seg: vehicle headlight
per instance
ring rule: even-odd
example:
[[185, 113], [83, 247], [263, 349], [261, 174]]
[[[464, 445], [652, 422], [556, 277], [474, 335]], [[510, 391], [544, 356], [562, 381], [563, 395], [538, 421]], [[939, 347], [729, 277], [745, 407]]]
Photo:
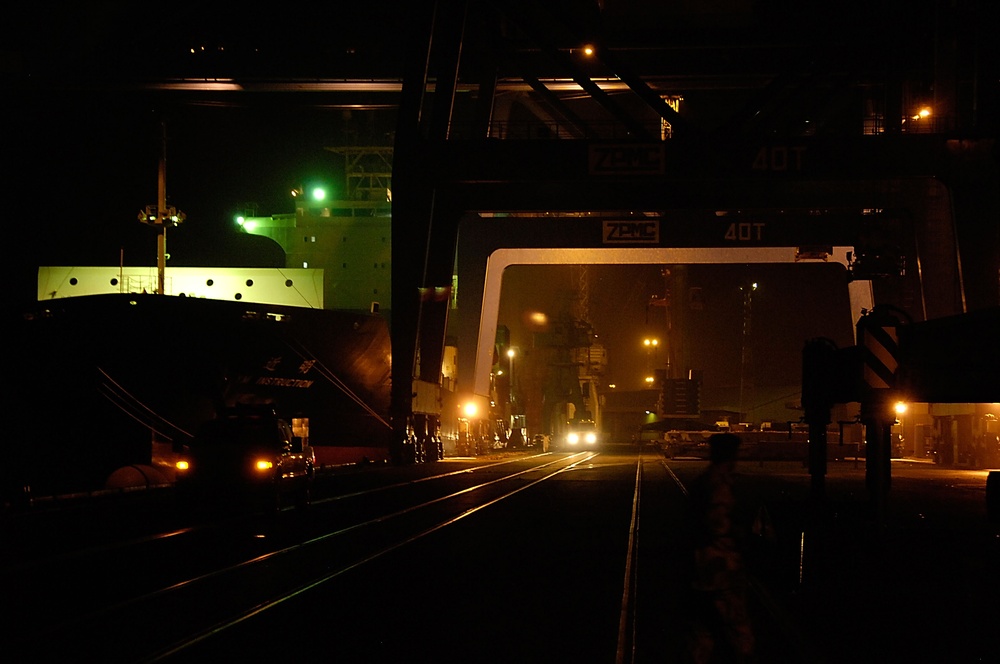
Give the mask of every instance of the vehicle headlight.
[[175, 470], [184, 472], [190, 470], [190, 465], [189, 461], [183, 459], [176, 461], [175, 466]]
[[577, 444], [579, 441], [579, 435], [576, 433], [569, 433], [567, 436], [567, 442], [570, 444]]
[[597, 438], [595, 433], [586, 433], [586, 441], [588, 444], [592, 444], [596, 443]]
[[259, 459], [255, 462], [254, 466], [256, 470], [262, 472], [267, 471], [272, 469], [274, 465], [273, 461], [269, 459]]

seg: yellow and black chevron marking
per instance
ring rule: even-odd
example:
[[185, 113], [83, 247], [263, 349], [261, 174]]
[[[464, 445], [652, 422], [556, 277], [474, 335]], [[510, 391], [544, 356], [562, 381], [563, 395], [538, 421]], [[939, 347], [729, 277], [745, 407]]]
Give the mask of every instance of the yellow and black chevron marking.
[[895, 376], [899, 363], [899, 348], [897, 330], [897, 326], [886, 326], [868, 325], [864, 329], [862, 357], [863, 365], [863, 378], [866, 385], [874, 389], [884, 389], [893, 388], [895, 381]]

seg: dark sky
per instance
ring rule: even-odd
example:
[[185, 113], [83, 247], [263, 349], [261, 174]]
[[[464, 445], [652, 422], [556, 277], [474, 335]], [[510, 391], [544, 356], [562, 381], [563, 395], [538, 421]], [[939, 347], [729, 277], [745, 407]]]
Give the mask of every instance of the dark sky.
[[385, 140], [385, 125], [369, 118], [300, 99], [298, 95], [239, 94], [221, 98], [141, 90], [141, 84], [180, 77], [287, 76], [308, 77], [323, 67], [323, 75], [378, 75], [386, 63], [398, 67], [399, 57], [384, 57], [398, 51], [394, 23], [400, 11], [373, 15], [365, 3], [331, 3], [241, 9], [228, 3], [76, 3], [44, 0], [10, 6], [0, 27], [0, 82], [3, 86], [5, 122], [0, 130], [0, 164], [3, 168], [4, 270], [9, 285], [4, 297], [18, 302], [34, 298], [34, 268], [40, 264], [116, 264], [123, 249], [126, 264], [155, 264], [155, 234], [136, 220], [139, 210], [156, 202], [161, 123], [167, 121], [167, 201], [187, 215], [187, 222], [167, 235], [172, 264], [201, 264], [206, 254], [233, 250], [228, 228], [234, 213], [248, 202], [258, 203], [262, 215], [293, 211], [288, 191], [317, 172], [336, 173], [338, 162], [324, 147], [345, 144], [345, 136], [366, 141], [374, 131]]
[[233, 249], [232, 217], [248, 203], [256, 203], [261, 214], [294, 212], [290, 189], [316, 176], [334, 177], [343, 171], [338, 157], [324, 148], [342, 143], [343, 129], [349, 122], [341, 111], [308, 109], [261, 110], [252, 108], [160, 106], [138, 95], [73, 94], [72, 111], [59, 106], [63, 99], [48, 95], [29, 97], [18, 127], [21, 133], [4, 137], [15, 147], [7, 184], [7, 213], [16, 223], [6, 225], [8, 260], [29, 271], [39, 264], [117, 264], [122, 250], [128, 265], [155, 265], [155, 231], [137, 221], [138, 211], [157, 202], [162, 123], [167, 125], [167, 202], [188, 215], [183, 225], [168, 232], [168, 247], [173, 265], [201, 264], [206, 253], [224, 253]]

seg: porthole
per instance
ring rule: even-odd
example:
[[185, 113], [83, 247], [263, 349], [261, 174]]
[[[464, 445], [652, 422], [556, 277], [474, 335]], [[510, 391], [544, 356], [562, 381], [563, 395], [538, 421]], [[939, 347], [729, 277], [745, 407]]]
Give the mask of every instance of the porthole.
[[245, 281], [247, 287], [252, 287], [254, 282], [253, 281], [252, 279], [247, 279], [246, 282]]
[[209, 279], [206, 281], [206, 285], [210, 287], [214, 285], [214, 281], [213, 279]]
[[78, 284], [78, 280], [74, 277], [69, 280], [70, 285], [75, 286]]
[[242, 298], [242, 294], [240, 293], [236, 293], [234, 297], [235, 297], [236, 300], [241, 300]]
[[113, 278], [110, 280], [110, 284], [113, 286], [117, 286], [118, 284], [119, 283], [117, 278]]
[[288, 287], [292, 287], [293, 285], [293, 281], [290, 279], [289, 279], [285, 281], [285, 286]]

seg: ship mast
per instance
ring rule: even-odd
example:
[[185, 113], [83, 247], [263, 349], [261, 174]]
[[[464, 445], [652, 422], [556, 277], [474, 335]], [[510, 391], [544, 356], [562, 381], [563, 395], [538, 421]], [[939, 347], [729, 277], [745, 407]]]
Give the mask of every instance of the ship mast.
[[158, 281], [156, 293], [165, 294], [166, 240], [166, 229], [179, 224], [185, 220], [185, 214], [167, 205], [166, 190], [166, 123], [161, 123], [161, 147], [158, 171], [158, 190], [157, 205], [147, 207], [137, 215], [140, 221], [157, 229], [157, 257]]

